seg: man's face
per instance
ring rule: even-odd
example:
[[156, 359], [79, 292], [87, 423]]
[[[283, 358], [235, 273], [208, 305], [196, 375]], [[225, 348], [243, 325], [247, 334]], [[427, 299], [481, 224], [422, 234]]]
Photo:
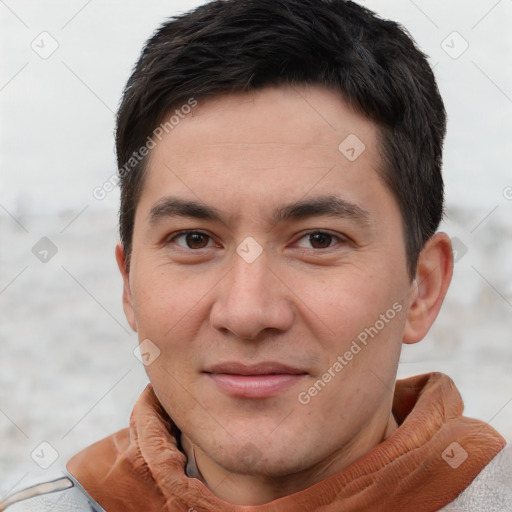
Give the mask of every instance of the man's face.
[[125, 311], [140, 340], [150, 340], [161, 353], [146, 369], [157, 397], [185, 436], [218, 465], [232, 472], [279, 476], [293, 474], [327, 460], [340, 449], [355, 453], [367, 440], [381, 440], [390, 409], [399, 354], [412, 287], [408, 274], [400, 211], [395, 200], [377, 172], [381, 164], [375, 125], [350, 109], [332, 92], [321, 87], [299, 88], [269, 88], [250, 94], [225, 95], [200, 104], [157, 144], [151, 153], [148, 172], [136, 211], [130, 270], [125, 291]]

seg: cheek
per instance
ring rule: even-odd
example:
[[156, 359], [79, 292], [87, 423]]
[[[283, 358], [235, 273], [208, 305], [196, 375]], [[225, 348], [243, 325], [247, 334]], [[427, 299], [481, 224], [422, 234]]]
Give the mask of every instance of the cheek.
[[[303, 318], [309, 318], [308, 323], [315, 326], [315, 331], [319, 334], [325, 330], [326, 339], [330, 338], [337, 348], [342, 348], [343, 344], [357, 337], [359, 333], [372, 326], [377, 322], [379, 329], [388, 331], [392, 323], [399, 324], [393, 320], [399, 316], [397, 309], [404, 309], [396, 304], [401, 302], [403, 291], [398, 279], [393, 279], [388, 270], [386, 274], [379, 268], [373, 271], [367, 267], [351, 265], [337, 270], [329, 275], [321, 278], [306, 278], [298, 274], [293, 277], [294, 291], [298, 299], [296, 302], [301, 309]], [[385, 321], [387, 328], [381, 329], [381, 321]], [[384, 314], [384, 320], [380, 319]]]
[[182, 334], [196, 325], [201, 314], [204, 310], [208, 299], [208, 291], [212, 289], [213, 285], [204, 275], [185, 275], [165, 265], [147, 266], [135, 269], [134, 280], [136, 284], [132, 289], [134, 304], [134, 308], [139, 330], [139, 337], [153, 337], [162, 342], [175, 338], [177, 332]]

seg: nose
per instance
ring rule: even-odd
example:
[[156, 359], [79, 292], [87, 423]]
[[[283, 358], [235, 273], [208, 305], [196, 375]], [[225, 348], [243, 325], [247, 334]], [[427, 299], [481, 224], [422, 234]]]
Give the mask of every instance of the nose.
[[291, 292], [278, 272], [270, 268], [268, 259], [265, 251], [255, 261], [248, 263], [237, 254], [233, 254], [233, 268], [219, 284], [216, 300], [211, 309], [210, 320], [214, 328], [225, 333], [233, 333], [236, 337], [248, 340], [255, 340], [262, 337], [264, 333], [272, 331], [286, 332], [292, 326], [295, 316]]

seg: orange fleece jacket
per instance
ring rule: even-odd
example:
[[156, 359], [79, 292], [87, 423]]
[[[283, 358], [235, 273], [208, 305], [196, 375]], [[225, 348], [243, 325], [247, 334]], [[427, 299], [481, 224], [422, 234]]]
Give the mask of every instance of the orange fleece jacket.
[[[342, 471], [304, 490], [263, 505], [253, 506], [236, 506], [219, 499], [197, 479], [185, 475], [186, 457], [178, 447], [178, 429], [160, 405], [150, 385], [145, 389], [134, 408], [129, 427], [85, 449], [70, 460], [67, 467], [93, 498], [109, 512], [247, 512], [284, 512], [317, 511], [328, 512], [383, 511], [434, 512], [451, 502], [463, 491], [507, 443], [494, 429], [484, 422], [462, 416], [463, 402], [451, 378], [439, 373], [432, 373], [397, 381], [393, 406], [393, 411], [399, 427], [389, 438]], [[447, 462], [461, 450], [451, 443], [458, 443], [468, 454], [467, 459], [455, 469]]]

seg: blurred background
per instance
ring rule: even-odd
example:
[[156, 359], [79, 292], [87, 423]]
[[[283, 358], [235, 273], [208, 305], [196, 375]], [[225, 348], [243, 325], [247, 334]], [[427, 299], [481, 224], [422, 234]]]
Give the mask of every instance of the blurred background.
[[[0, 497], [27, 484], [35, 473], [61, 468], [71, 455], [92, 442], [128, 425], [131, 408], [148, 380], [134, 353], [138, 341], [124, 319], [121, 304], [121, 282], [114, 259], [119, 194], [116, 188], [97, 200], [92, 190], [103, 185], [116, 171], [113, 143], [114, 118], [121, 92], [146, 38], [168, 17], [203, 3], [189, 0], [103, 1], [95, 0], [0, 0], [0, 460]], [[449, 115], [444, 164], [448, 213], [442, 229], [452, 235], [457, 259], [453, 284], [436, 325], [422, 343], [405, 347], [399, 371], [400, 377], [431, 371], [445, 372], [455, 380], [466, 404], [465, 414], [486, 421], [512, 440], [512, 65], [512, 1], [483, 0], [476, 2], [433, 0], [370, 0], [362, 3], [382, 16], [402, 22], [430, 59]]]

